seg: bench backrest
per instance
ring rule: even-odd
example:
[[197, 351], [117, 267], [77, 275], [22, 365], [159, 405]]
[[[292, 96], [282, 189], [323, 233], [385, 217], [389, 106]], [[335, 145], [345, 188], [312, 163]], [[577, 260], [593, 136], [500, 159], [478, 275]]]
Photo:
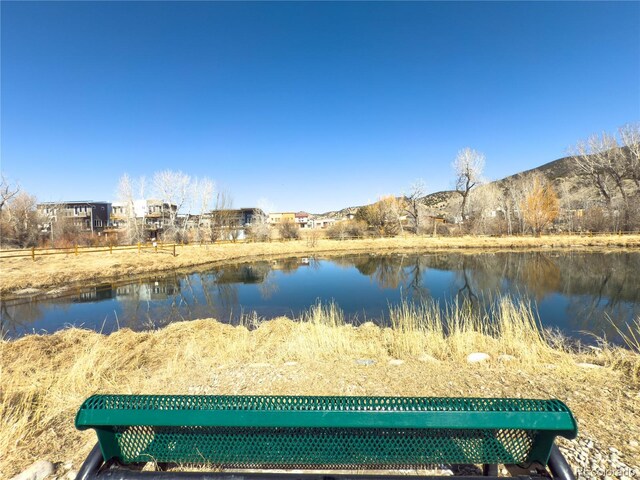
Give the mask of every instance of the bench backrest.
[[567, 406], [558, 400], [463, 398], [251, 396], [96, 395], [84, 401], [76, 417], [76, 427], [81, 430], [92, 428], [96, 430], [105, 461], [115, 458], [124, 463], [158, 462], [211, 464], [228, 468], [333, 468], [356, 469], [387, 468], [416, 468], [436, 464], [515, 464], [537, 462], [546, 465], [554, 439], [558, 435], [571, 439], [577, 435], [576, 422]]

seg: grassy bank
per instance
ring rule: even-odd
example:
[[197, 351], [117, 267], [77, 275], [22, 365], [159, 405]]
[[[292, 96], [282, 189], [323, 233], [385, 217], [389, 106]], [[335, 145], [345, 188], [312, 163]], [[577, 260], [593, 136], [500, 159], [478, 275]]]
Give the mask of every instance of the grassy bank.
[[[618, 449], [627, 465], [640, 465], [640, 451], [634, 441], [640, 437], [640, 355], [638, 351], [609, 348], [572, 353], [547, 338], [538, 328], [530, 306], [503, 298], [490, 313], [476, 314], [462, 305], [454, 305], [443, 315], [435, 305], [403, 305], [388, 312], [394, 328], [380, 328], [369, 323], [356, 328], [344, 323], [342, 312], [334, 305], [316, 306], [296, 321], [283, 318], [263, 323], [248, 318], [242, 326], [234, 327], [211, 320], [177, 323], [159, 331], [139, 333], [123, 330], [107, 336], [74, 328], [48, 336], [32, 336], [0, 343], [2, 387], [0, 410], [0, 478], [8, 478], [39, 458], [64, 463], [72, 462], [76, 470], [96, 440], [93, 432], [77, 432], [73, 426], [75, 412], [85, 397], [95, 393], [250, 394], [454, 396], [560, 398], [572, 408], [579, 422], [580, 434], [605, 452], [610, 446]], [[468, 364], [467, 355], [473, 352], [485, 352], [492, 358], [484, 363]]]
[[178, 247], [176, 258], [167, 252], [154, 253], [150, 251], [118, 251], [73, 255], [37, 256], [34, 262], [30, 257], [0, 259], [0, 293], [20, 292], [26, 290], [54, 289], [81, 282], [100, 282], [143, 275], [156, 272], [193, 267], [200, 265], [253, 260], [261, 258], [292, 255], [337, 254], [364, 252], [438, 251], [450, 250], [468, 252], [525, 249], [596, 249], [601, 250], [640, 249], [640, 235], [580, 236], [561, 236], [523, 237], [405, 237], [340, 241], [323, 239], [312, 240], [306, 239], [288, 242], [248, 243]]

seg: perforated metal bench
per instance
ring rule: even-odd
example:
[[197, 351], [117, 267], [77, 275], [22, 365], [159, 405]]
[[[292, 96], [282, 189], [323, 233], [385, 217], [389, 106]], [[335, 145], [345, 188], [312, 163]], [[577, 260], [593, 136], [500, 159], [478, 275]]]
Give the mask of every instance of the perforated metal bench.
[[[380, 475], [358, 474], [360, 470], [391, 471], [401, 469], [428, 469], [434, 466], [477, 465], [477, 473], [466, 478], [498, 477], [497, 464], [522, 468], [519, 478], [573, 478], [572, 471], [553, 442], [558, 435], [571, 439], [577, 435], [576, 423], [567, 405], [557, 400], [455, 398], [257, 396], [158, 396], [97, 395], [86, 399], [76, 416], [76, 427], [81, 430], [94, 428], [99, 440], [79, 472], [77, 479], [158, 479], [163, 478], [216, 479], [225, 476], [234, 480], [288, 476], [299, 478], [349, 478], [368, 479]], [[354, 471], [350, 474], [274, 473], [274, 471], [293, 470]], [[162, 470], [177, 465], [181, 471], [140, 471], [147, 462], [153, 462]], [[205, 465], [212, 472], [192, 471], [195, 465]], [[435, 477], [420, 475], [422, 480]], [[402, 475], [405, 480], [413, 477]]]

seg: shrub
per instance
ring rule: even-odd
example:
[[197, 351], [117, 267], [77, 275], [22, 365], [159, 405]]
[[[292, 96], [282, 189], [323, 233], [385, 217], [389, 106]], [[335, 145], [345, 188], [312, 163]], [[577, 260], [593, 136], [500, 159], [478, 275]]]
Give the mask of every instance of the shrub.
[[271, 240], [271, 227], [266, 223], [255, 223], [246, 228], [246, 235], [248, 240], [255, 242], [266, 242]]
[[347, 221], [337, 222], [329, 227], [326, 232], [326, 236], [331, 239], [342, 240], [354, 238], [362, 238], [366, 236], [367, 232], [367, 224], [362, 221], [350, 220], [352, 221]]
[[285, 221], [278, 225], [278, 229], [280, 236], [280, 238], [285, 240], [298, 239], [300, 238], [300, 232], [298, 226], [294, 223], [290, 221]]

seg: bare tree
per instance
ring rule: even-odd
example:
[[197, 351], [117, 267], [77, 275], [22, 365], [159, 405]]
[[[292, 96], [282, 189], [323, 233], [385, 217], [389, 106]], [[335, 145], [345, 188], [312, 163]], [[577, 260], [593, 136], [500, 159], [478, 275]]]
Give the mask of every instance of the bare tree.
[[0, 229], [2, 232], [1, 240], [3, 244], [11, 245], [21, 247], [37, 246], [40, 235], [40, 224], [44, 223], [36, 207], [37, 202], [36, 197], [23, 191], [17, 192], [8, 199], [3, 210], [0, 213]]
[[640, 189], [640, 123], [636, 123], [632, 124], [626, 124], [618, 129], [622, 147], [627, 149], [628, 153], [628, 167], [627, 176], [634, 181], [637, 189]]
[[494, 183], [487, 183], [476, 188], [470, 192], [468, 210], [470, 216], [473, 220], [473, 232], [480, 234], [488, 234], [495, 233], [498, 220], [498, 210], [500, 210], [499, 199], [502, 192]]
[[483, 154], [468, 147], [459, 151], [456, 158], [452, 164], [455, 174], [455, 191], [459, 193], [462, 197], [461, 210], [461, 221], [465, 222], [466, 209], [469, 193], [474, 187], [480, 183], [485, 163], [485, 158]]
[[423, 202], [424, 198], [426, 195], [426, 187], [425, 182], [421, 179], [419, 179], [410, 186], [408, 192], [404, 193], [404, 211], [412, 221], [414, 226], [414, 230], [416, 234], [420, 234], [423, 227], [423, 222], [425, 214]]
[[17, 195], [20, 191], [20, 186], [16, 184], [13, 184], [6, 178], [4, 173], [0, 173], [0, 213], [7, 202], [12, 198]]
[[631, 208], [630, 199], [640, 193], [640, 161], [638, 157], [640, 149], [640, 133], [637, 125], [625, 125], [618, 130], [620, 141], [613, 135], [605, 132], [598, 134], [592, 135], [586, 140], [581, 141], [573, 148], [576, 164], [580, 172], [591, 180], [603, 199], [612, 219], [618, 219], [620, 210], [622, 210], [622, 228], [628, 228]]
[[145, 181], [144, 177], [135, 180], [125, 173], [119, 180], [116, 193], [116, 197], [122, 205], [122, 211], [116, 215], [124, 217], [121, 225], [124, 229], [126, 237], [126, 242], [130, 244], [144, 240], [145, 236], [145, 229], [146, 201], [144, 197]]
[[195, 230], [196, 240], [201, 240], [210, 228], [212, 202], [215, 188], [214, 183], [211, 179], [205, 177], [200, 179], [196, 178], [192, 183], [192, 189], [195, 206], [197, 212], [195, 216]]
[[165, 221], [165, 232], [175, 240], [179, 236], [180, 230], [178, 223], [178, 212], [182, 211], [185, 206], [190, 206], [190, 196], [192, 193], [191, 177], [181, 171], [163, 170], [154, 174], [153, 179], [153, 186], [154, 192], [162, 202], [167, 203], [169, 207], [168, 212], [168, 217]]
[[211, 216], [209, 226], [209, 237], [211, 241], [215, 241], [223, 239], [228, 239], [230, 231], [232, 227], [234, 212], [232, 211], [233, 199], [227, 190], [221, 190], [216, 193], [215, 197], [214, 208], [211, 212]]

